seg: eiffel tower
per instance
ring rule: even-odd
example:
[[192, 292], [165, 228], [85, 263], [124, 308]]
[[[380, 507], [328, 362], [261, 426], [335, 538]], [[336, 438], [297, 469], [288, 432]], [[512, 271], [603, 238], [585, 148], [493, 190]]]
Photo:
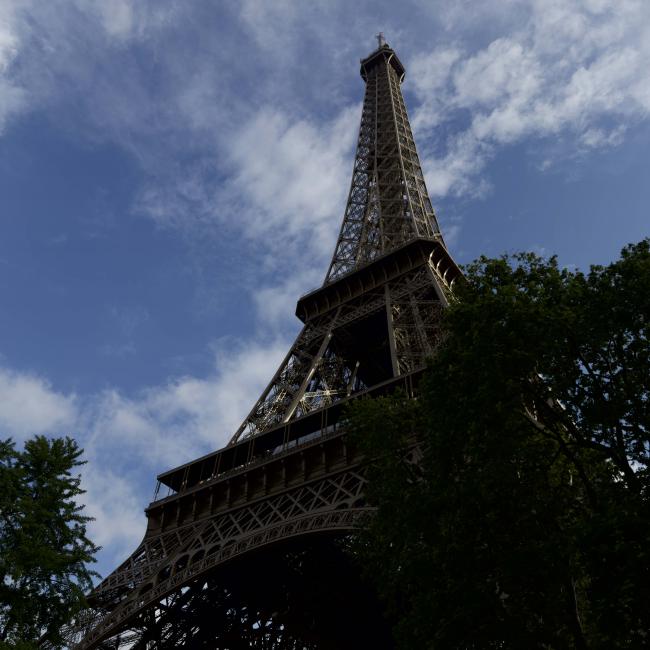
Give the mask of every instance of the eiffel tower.
[[82, 614], [71, 632], [70, 645], [79, 649], [106, 648], [160, 649], [173, 648], [390, 648], [390, 635], [372, 595], [362, 583], [342, 546], [372, 507], [364, 500], [365, 461], [347, 437], [344, 409], [351, 400], [390, 393], [399, 387], [414, 396], [427, 358], [433, 354], [439, 337], [440, 312], [448, 303], [459, 270], [447, 251], [429, 198], [401, 92], [405, 68], [380, 34], [377, 49], [360, 63], [365, 94], [350, 190], [337, 244], [322, 287], [299, 298], [295, 314], [305, 324], [279, 368], [226, 447], [158, 476], [156, 495], [146, 510], [148, 526], [143, 540], [131, 556], [97, 586], [91, 596], [91, 608]]

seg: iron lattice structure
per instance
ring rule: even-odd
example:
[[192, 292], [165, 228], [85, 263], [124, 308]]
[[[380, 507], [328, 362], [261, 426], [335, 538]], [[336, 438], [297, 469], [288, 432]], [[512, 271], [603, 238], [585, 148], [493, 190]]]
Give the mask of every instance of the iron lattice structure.
[[342, 414], [346, 403], [363, 395], [382, 395], [401, 387], [413, 396], [426, 360], [433, 353], [439, 337], [440, 312], [449, 302], [452, 286], [461, 273], [447, 252], [429, 199], [400, 88], [405, 70], [394, 51], [380, 39], [379, 48], [360, 63], [366, 90], [350, 192], [336, 248], [322, 287], [300, 298], [295, 312], [305, 325], [273, 378], [226, 447], [157, 477], [169, 495], [153, 500], [147, 509], [148, 530], [136, 551], [92, 592], [91, 605], [68, 629], [70, 646], [83, 650], [94, 648], [303, 648], [391, 647], [389, 636], [374, 600], [349, 564], [340, 547], [372, 508], [365, 502], [365, 461], [349, 443]]

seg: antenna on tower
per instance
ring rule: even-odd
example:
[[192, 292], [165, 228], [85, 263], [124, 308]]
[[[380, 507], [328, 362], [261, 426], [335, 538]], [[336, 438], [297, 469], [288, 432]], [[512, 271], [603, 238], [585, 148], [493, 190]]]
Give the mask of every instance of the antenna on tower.
[[378, 43], [378, 48], [380, 48], [386, 45], [385, 37], [383, 32], [379, 32], [376, 36]]

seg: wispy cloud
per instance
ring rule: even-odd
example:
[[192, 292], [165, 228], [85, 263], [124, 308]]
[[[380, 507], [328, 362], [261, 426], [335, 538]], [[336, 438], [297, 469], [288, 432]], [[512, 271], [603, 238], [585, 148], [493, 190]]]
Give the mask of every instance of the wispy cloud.
[[229, 145], [230, 159], [233, 171], [225, 185], [220, 212], [223, 216], [235, 214], [243, 217], [242, 226], [247, 236], [257, 240], [272, 241], [295, 252], [298, 246], [308, 245], [310, 254], [316, 253], [321, 257], [331, 254], [339, 219], [348, 189], [352, 160], [351, 155], [360, 113], [360, 106], [352, 106], [343, 110], [334, 120], [317, 124], [304, 120], [292, 119], [289, 115], [267, 108], [261, 109], [233, 138]]
[[7, 3], [0, 11], [0, 136], [2, 134], [9, 118], [23, 110], [26, 104], [26, 92], [15, 80], [14, 73], [15, 60], [18, 54], [20, 42], [13, 23], [14, 9], [12, 3]]
[[165, 184], [156, 179], [143, 188], [137, 201], [137, 211], [164, 227], [178, 229], [191, 238], [200, 233], [203, 237], [241, 239], [255, 261], [252, 278], [244, 288], [250, 290], [259, 305], [261, 288], [281, 293], [296, 290], [292, 300], [303, 291], [318, 283], [333, 249], [349, 186], [353, 151], [360, 111], [360, 105], [352, 105], [343, 109], [332, 119], [320, 123], [291, 117], [288, 112], [266, 106], [261, 107], [238, 127], [220, 137], [222, 157], [218, 164], [206, 161], [183, 170], [175, 169]]
[[13, 372], [9, 369], [0, 369], [0, 436], [13, 436], [21, 439], [28, 435], [46, 433], [52, 430], [70, 430], [75, 425], [78, 409], [78, 401], [74, 394], [64, 394], [55, 390], [46, 379], [37, 375]]
[[[134, 211], [191, 239], [242, 238], [260, 264], [257, 281], [248, 283], [252, 291], [272, 268], [284, 273], [287, 259], [322, 265], [331, 252], [349, 181], [352, 148], [358, 124], [358, 96], [341, 91], [340, 63], [348, 64], [359, 43], [371, 48], [370, 5], [361, 3], [357, 18], [351, 20], [343, 2], [316, 3], [308, 9], [290, 2], [267, 3], [250, 0], [211, 15], [203, 5], [124, 0], [112, 3], [61, 2], [44, 3], [7, 1], [0, 10], [0, 110], [0, 130], [22, 111], [51, 107], [77, 137], [114, 142], [130, 154], [142, 169], [142, 184], [133, 205]], [[400, 50], [400, 34], [417, 53], [409, 57], [407, 91], [412, 92], [411, 113], [430, 191], [436, 197], [480, 197], [491, 189], [486, 163], [511, 144], [563, 134], [566, 144], [563, 155], [570, 156], [623, 143], [628, 126], [647, 117], [650, 106], [650, 5], [639, 0], [513, 0], [483, 3], [471, 12], [464, 5], [412, 2], [410, 12], [424, 18], [422, 24], [394, 27], [389, 40]], [[217, 37], [206, 39], [200, 22], [214, 19]], [[426, 50], [424, 32], [436, 31], [436, 47]], [[546, 151], [540, 169], [553, 165]], [[195, 41], [201, 54], [183, 45]], [[310, 91], [290, 92], [299, 83]], [[74, 105], [73, 119], [62, 109]], [[257, 66], [245, 63], [255, 54]]]
[[21, 441], [35, 434], [56, 435], [73, 435], [84, 449], [88, 464], [82, 469], [87, 514], [96, 518], [90, 528], [96, 542], [105, 548], [100, 557], [100, 568], [106, 570], [132, 548], [144, 531], [145, 521], [141, 511], [151, 498], [155, 474], [225, 445], [254, 403], [288, 349], [289, 341], [278, 338], [257, 343], [230, 339], [218, 342], [213, 348], [214, 370], [205, 378], [181, 376], [128, 396], [117, 389], [107, 389], [95, 394], [77, 395], [58, 391], [45, 378], [0, 368], [0, 435]]
[[[204, 9], [172, 3], [124, 0], [109, 3], [63, 2], [38, 3], [6, 0], [0, 12], [0, 127], [22, 111], [72, 100], [78, 103], [73, 127], [88, 138], [108, 138], [124, 147], [140, 162], [148, 179], [137, 204], [140, 211], [172, 227], [204, 229], [220, 219], [242, 226], [248, 235], [264, 237], [280, 222], [292, 234], [318, 230], [333, 200], [341, 212], [338, 178], [338, 159], [357, 126], [339, 96], [331, 72], [343, 56], [349, 56], [359, 30], [368, 29], [363, 20], [345, 22], [344, 2], [319, 3], [307, 9], [290, 2], [263, 3], [247, 0], [231, 11], [221, 11], [220, 20], [238, 30], [239, 43], [229, 42], [229, 55], [216, 38], [202, 46], [200, 58], [185, 48], [167, 46], [180, 38], [201, 38], [196, 24]], [[512, 0], [482, 3], [476, 11], [446, 3], [413, 3], [412, 12], [426, 12], [439, 34], [434, 50], [422, 50], [408, 62], [409, 76], [417, 101], [412, 112], [432, 194], [481, 194], [488, 186], [480, 176], [487, 160], [501, 148], [525, 138], [570, 132], [575, 149], [614, 146], [625, 138], [625, 124], [647, 117], [650, 106], [649, 5], [641, 0]], [[300, 79], [313, 72], [327, 90], [327, 111], [338, 105], [342, 122], [315, 112], [310, 122], [302, 106], [290, 107], [285, 95], [293, 77]], [[251, 49], [266, 54], [262, 70], [250, 70], [245, 61]], [[418, 48], [420, 26], [414, 25], [408, 39]], [[135, 48], [145, 52], [152, 64], [145, 70]], [[310, 66], [295, 53], [308, 51]], [[228, 185], [228, 192], [215, 192], [215, 184]], [[315, 200], [305, 201], [308, 186]], [[292, 62], [292, 74], [286, 74], [287, 60]], [[407, 32], [396, 27], [391, 36]], [[487, 34], [490, 41], [476, 48]], [[231, 208], [240, 209], [232, 220]]]
[[[430, 190], [436, 196], [478, 194], [486, 190], [486, 180], [482, 176], [486, 162], [502, 148], [527, 138], [541, 138], [562, 133], [568, 134], [568, 157], [585, 148], [614, 146], [622, 142], [627, 125], [648, 117], [650, 110], [650, 5], [635, 0], [578, 2], [547, 1], [513, 3], [525, 10], [526, 18], [513, 11], [515, 21], [507, 24], [506, 33], [476, 51], [467, 43], [455, 42], [415, 56], [410, 66], [416, 78], [415, 93], [420, 102], [414, 114], [414, 126], [429, 144], [425, 164]], [[445, 141], [435, 136], [441, 133], [450, 133]]]

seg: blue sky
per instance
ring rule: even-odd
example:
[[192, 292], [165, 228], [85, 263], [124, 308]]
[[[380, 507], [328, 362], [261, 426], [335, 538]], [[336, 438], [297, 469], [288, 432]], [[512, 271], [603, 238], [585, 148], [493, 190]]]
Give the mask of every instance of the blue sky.
[[88, 513], [96, 517], [90, 532], [102, 547], [99, 569], [104, 574], [135, 548], [145, 529], [144, 508], [152, 496], [155, 474], [225, 444], [269, 379], [299, 328], [293, 312], [298, 295], [322, 282], [340, 224], [349, 183], [363, 90], [357, 62], [375, 47], [374, 34], [382, 30], [407, 67], [404, 92], [432, 199], [453, 255], [461, 264], [481, 255], [529, 249], [581, 268], [615, 259], [623, 245], [649, 235], [650, 175], [650, 4], [643, 0], [493, 0], [474, 2], [328, 2], [254, 1], [228, 2], [2, 0], [0, 12], [0, 433], [21, 440], [34, 433], [73, 434], [85, 448], [88, 462], [83, 475]]

